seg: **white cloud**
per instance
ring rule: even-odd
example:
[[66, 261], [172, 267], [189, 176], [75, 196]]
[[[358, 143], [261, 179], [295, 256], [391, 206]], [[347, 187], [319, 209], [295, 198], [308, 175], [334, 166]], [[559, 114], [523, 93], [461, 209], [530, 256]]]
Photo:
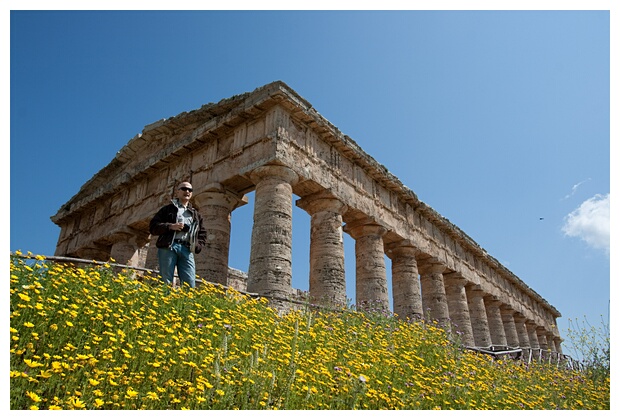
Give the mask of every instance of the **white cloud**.
[[609, 194], [603, 195], [598, 194], [585, 201], [576, 209], [565, 217], [565, 223], [562, 229], [565, 235], [582, 239], [590, 246], [597, 249], [603, 249], [608, 255], [610, 248], [610, 201]]
[[574, 195], [579, 187], [583, 184], [588, 181], [590, 181], [591, 178], [586, 179], [572, 186], [571, 193], [566, 195], [563, 199], [565, 200], [569, 198]]

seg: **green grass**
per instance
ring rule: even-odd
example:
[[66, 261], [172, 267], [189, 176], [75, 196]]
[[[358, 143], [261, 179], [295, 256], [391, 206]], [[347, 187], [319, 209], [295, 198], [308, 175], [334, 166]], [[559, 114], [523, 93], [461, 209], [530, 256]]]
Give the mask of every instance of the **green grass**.
[[197, 289], [175, 290], [132, 280], [129, 272], [116, 274], [108, 267], [73, 267], [36, 260], [28, 262], [12, 256], [10, 299], [10, 409], [333, 409], [610, 409], [610, 376], [602, 378], [541, 363], [527, 366], [513, 361], [494, 361], [486, 356], [460, 349], [434, 323], [405, 321], [376, 314], [355, 312], [295, 311], [280, 317], [262, 299], [258, 300], [211, 284]]

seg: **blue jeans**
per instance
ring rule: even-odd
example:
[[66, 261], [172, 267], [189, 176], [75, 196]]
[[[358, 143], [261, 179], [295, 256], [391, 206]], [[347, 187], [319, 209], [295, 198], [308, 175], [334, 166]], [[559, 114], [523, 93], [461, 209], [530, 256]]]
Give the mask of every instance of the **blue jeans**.
[[158, 256], [160, 273], [165, 283], [171, 286], [174, 276], [175, 266], [182, 285], [186, 282], [191, 288], [195, 288], [195, 264], [194, 257], [189, 248], [179, 243], [173, 243], [171, 248], [158, 248]]

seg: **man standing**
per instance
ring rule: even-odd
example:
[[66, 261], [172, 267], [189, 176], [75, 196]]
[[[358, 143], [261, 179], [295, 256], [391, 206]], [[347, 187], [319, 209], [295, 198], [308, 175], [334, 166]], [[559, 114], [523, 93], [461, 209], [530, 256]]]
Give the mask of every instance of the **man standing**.
[[171, 285], [174, 279], [174, 271], [176, 267], [181, 284], [186, 283], [194, 289], [196, 280], [194, 254], [198, 254], [206, 244], [206, 232], [202, 222], [202, 218], [197, 210], [189, 202], [192, 196], [193, 188], [189, 182], [181, 182], [175, 192], [175, 197], [171, 203], [161, 208], [155, 215], [150, 222], [149, 230], [151, 234], [159, 236], [156, 243], [158, 250], [158, 257], [160, 273], [165, 283]]

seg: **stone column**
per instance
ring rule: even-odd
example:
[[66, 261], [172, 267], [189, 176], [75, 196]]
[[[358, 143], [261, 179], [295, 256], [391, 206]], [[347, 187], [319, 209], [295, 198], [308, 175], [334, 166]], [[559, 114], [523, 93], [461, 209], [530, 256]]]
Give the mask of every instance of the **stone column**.
[[384, 257], [383, 235], [387, 232], [387, 229], [376, 223], [369, 221], [362, 221], [351, 224], [347, 223], [344, 228], [355, 240], [356, 268], [356, 304], [358, 309], [374, 309], [387, 310], [389, 307], [386, 271]]
[[386, 253], [392, 262], [392, 284], [393, 306], [394, 312], [402, 319], [419, 319], [423, 318], [423, 310], [418, 268], [416, 258], [416, 254], [417, 250], [408, 241], [403, 241], [390, 245]]
[[496, 296], [487, 295], [484, 299], [486, 308], [488, 323], [489, 321], [489, 328], [491, 337], [492, 345], [497, 346], [507, 346], [506, 336], [499, 307], [502, 303]]
[[221, 184], [214, 183], [207, 186], [194, 196], [193, 200], [203, 219], [203, 225], [206, 231], [206, 245], [199, 254], [195, 254], [196, 272], [197, 276], [209, 282], [229, 285], [228, 278], [231, 224], [230, 220], [232, 211], [236, 208], [247, 203], [247, 198], [226, 190]]
[[344, 256], [344, 250], [342, 232], [342, 215], [347, 206], [336, 198], [330, 196], [324, 192], [299, 199], [296, 204], [311, 215], [310, 255], [309, 293], [311, 302], [334, 307], [345, 307], [347, 303]]
[[545, 327], [538, 327], [536, 328], [536, 332], [538, 339], [539, 347], [544, 350], [549, 350], [549, 349], [546, 336], [546, 332], [544, 328]]
[[561, 338], [556, 336], [556, 337], [553, 339], [556, 351], [560, 354], [564, 354], [563, 353], [561, 345], [562, 340]]
[[519, 347], [523, 349], [528, 349], [531, 347], [526, 327], [525, 323], [527, 319], [523, 315], [516, 313], [514, 316], [515, 326], [519, 343]]
[[[297, 175], [290, 169], [283, 166], [270, 165], [257, 168], [250, 173], [251, 180], [256, 184], [254, 215], [252, 233], [250, 263], [248, 273], [248, 292], [253, 292], [269, 297], [289, 297], [292, 291], [291, 285], [292, 275], [292, 186], [298, 179]], [[277, 302], [273, 303], [278, 306]]]
[[503, 323], [506, 340], [508, 347], [519, 347], [520, 345], [514, 317], [514, 312], [509, 305], [501, 305], [500, 310], [501, 318]]
[[437, 263], [428, 263], [420, 266], [421, 273], [420, 278], [423, 306], [426, 318], [437, 320], [438, 324], [448, 331], [450, 331], [450, 326], [449, 311], [443, 277], [444, 266]]
[[157, 249], [156, 244], [158, 237], [157, 235], [151, 235], [149, 242], [146, 259], [145, 264], [145, 268], [153, 270], [159, 270], [158, 252]]
[[446, 295], [450, 318], [452, 322], [452, 333], [460, 333], [462, 345], [468, 347], [472, 347], [475, 345], [470, 315], [465, 287], [468, 282], [460, 273], [444, 274], [444, 279]]
[[530, 345], [532, 349], [539, 349], [540, 345], [538, 340], [538, 336], [536, 332], [536, 328], [537, 328], [536, 324], [532, 321], [527, 320], [526, 323], [525, 323], [529, 339]]
[[116, 263], [129, 266], [144, 267], [146, 262], [146, 258], [148, 250], [148, 241], [151, 236], [147, 233], [127, 227], [118, 230], [109, 235], [106, 239], [112, 242], [110, 253], [110, 258], [114, 259]]
[[556, 352], [555, 346], [554, 337], [552, 333], [547, 333], [546, 336], [546, 340], [548, 348], [551, 352]]
[[75, 253], [79, 258], [93, 260], [103, 262], [108, 261], [110, 257], [110, 253], [107, 247], [93, 245], [93, 246], [84, 247], [75, 252]]
[[483, 290], [476, 289], [477, 286], [472, 285], [466, 287], [466, 291], [468, 302], [468, 306], [470, 313], [470, 317], [474, 339], [475, 346], [483, 348], [491, 346], [491, 339], [485, 305], [483, 300], [484, 294]]

